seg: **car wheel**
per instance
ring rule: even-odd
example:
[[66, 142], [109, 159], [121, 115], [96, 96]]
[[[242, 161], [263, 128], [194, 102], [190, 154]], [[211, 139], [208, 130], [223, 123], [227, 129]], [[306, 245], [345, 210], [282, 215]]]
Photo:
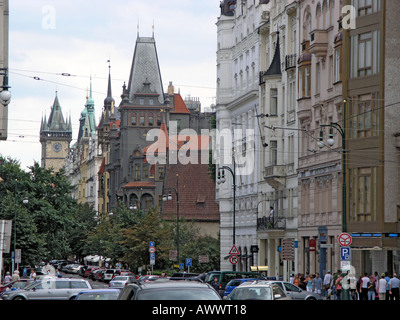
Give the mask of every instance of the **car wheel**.
[[314, 297], [309, 297], [306, 299], [307, 301], [312, 300], [318, 300]]
[[27, 300], [21, 296], [16, 296], [18, 297], [15, 297], [11, 300]]
[[76, 296], [72, 296], [72, 298], [71, 296], [69, 300], [75, 300]]

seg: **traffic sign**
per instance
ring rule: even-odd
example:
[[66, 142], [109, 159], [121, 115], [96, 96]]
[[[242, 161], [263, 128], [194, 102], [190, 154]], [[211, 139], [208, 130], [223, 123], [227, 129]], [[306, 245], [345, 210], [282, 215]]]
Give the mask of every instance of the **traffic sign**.
[[238, 255], [240, 254], [236, 246], [234, 245], [233, 245], [229, 253], [229, 255]]
[[156, 242], [153, 241], [149, 242], [149, 247], [155, 247], [155, 243]]
[[341, 247], [340, 250], [341, 261], [350, 261], [351, 259], [350, 260], [351, 254], [350, 247]]
[[350, 246], [352, 242], [352, 238], [350, 234], [346, 233], [341, 233], [338, 238], [339, 244], [344, 247], [348, 247]]
[[150, 260], [155, 260], [155, 253], [150, 253]]
[[237, 255], [231, 255], [229, 258], [230, 263], [233, 264], [233, 265], [238, 263], [239, 259]]
[[192, 259], [190, 258], [186, 258], [186, 267], [191, 267], [192, 265]]
[[184, 263], [179, 263], [179, 269], [182, 270], [184, 269]]
[[149, 252], [151, 253], [155, 253], [156, 249], [155, 251], [155, 247], [149, 247]]

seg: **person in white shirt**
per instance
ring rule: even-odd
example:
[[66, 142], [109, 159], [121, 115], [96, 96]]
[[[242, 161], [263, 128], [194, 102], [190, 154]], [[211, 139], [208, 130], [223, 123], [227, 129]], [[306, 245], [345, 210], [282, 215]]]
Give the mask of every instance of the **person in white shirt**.
[[330, 270], [328, 270], [324, 277], [323, 284], [323, 294], [326, 298], [328, 295], [328, 290], [330, 289], [331, 285], [331, 284], [333, 277]]
[[377, 282], [377, 288], [379, 299], [380, 300], [385, 300], [386, 298], [386, 292], [387, 282], [385, 278], [385, 275], [386, 274], [382, 273], [381, 277]]
[[360, 292], [361, 296], [361, 300], [368, 300], [368, 284], [369, 280], [368, 275], [369, 274], [365, 273], [363, 278], [361, 280]]

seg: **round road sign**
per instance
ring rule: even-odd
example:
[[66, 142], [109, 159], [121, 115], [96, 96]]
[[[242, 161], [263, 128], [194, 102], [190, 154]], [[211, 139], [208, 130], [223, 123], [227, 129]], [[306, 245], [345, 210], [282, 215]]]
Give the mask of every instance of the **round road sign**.
[[350, 246], [352, 242], [352, 238], [350, 234], [346, 233], [341, 233], [338, 238], [339, 243], [341, 246], [346, 247]]
[[155, 253], [156, 249], [155, 251], [155, 247], [149, 247], [149, 252], [151, 253]]
[[229, 259], [230, 263], [233, 264], [237, 264], [239, 259], [237, 255], [231, 255]]

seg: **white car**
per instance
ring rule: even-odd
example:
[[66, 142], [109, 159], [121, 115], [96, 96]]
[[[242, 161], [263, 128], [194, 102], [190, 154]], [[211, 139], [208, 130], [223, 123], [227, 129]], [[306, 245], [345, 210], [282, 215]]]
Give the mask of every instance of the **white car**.
[[109, 287], [112, 288], [122, 288], [126, 285], [130, 283], [137, 283], [138, 281], [132, 276], [115, 276], [109, 283]]

